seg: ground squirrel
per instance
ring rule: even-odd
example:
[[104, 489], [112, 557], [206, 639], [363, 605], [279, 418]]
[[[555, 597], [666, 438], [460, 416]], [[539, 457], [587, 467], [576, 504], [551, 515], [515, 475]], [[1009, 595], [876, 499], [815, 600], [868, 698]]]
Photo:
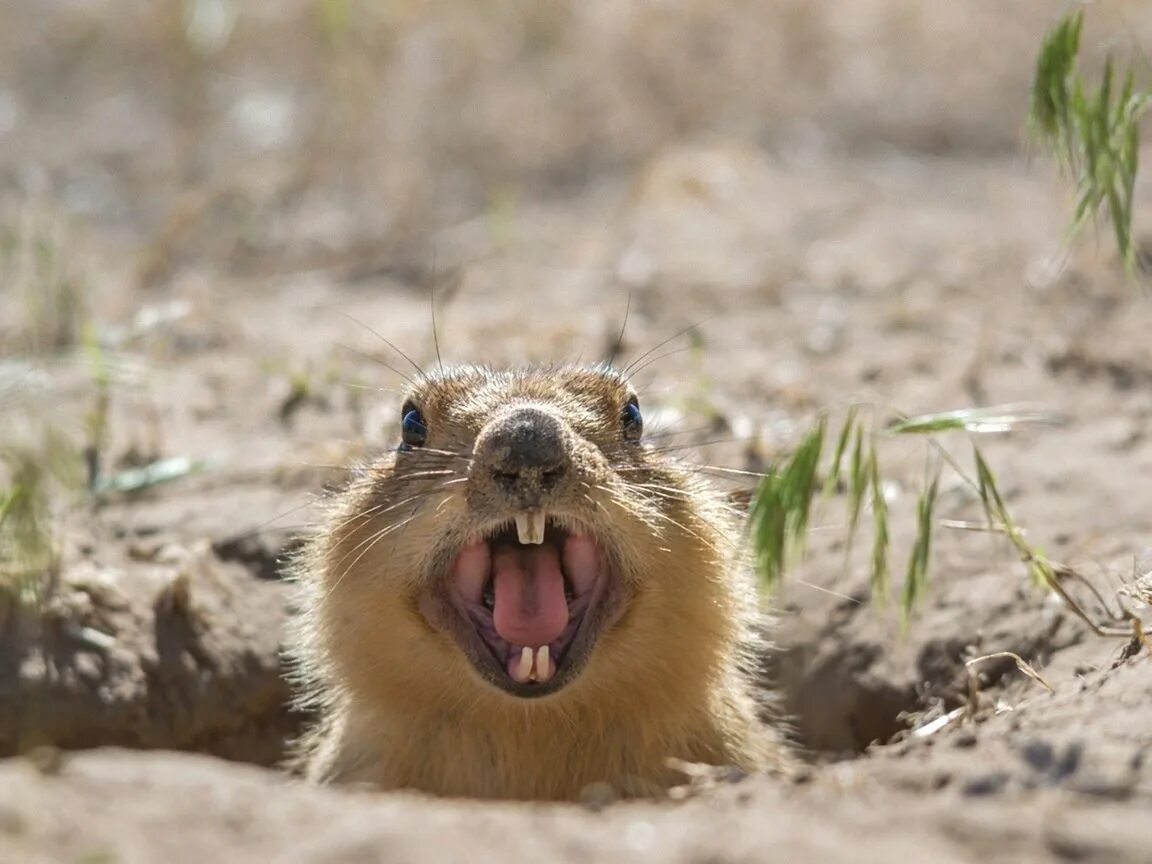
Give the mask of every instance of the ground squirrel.
[[781, 739], [762, 721], [753, 668], [758, 609], [755, 587], [741, 560], [737, 523], [724, 501], [693, 473], [644, 440], [641, 408], [626, 375], [607, 367], [553, 367], [503, 371], [467, 365], [415, 379], [400, 412], [400, 446], [363, 468], [332, 501], [325, 523], [294, 564], [301, 595], [294, 650], [302, 698], [320, 717], [298, 746], [298, 766], [313, 781], [360, 782], [454, 796], [549, 800], [577, 799], [591, 784], [607, 784], [625, 796], [657, 795], [684, 778], [669, 764], [672, 759], [757, 770], [781, 763]]

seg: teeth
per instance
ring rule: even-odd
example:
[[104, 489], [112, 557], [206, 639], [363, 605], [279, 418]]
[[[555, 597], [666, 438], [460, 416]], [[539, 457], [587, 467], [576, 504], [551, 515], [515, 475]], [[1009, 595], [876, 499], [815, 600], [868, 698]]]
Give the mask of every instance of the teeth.
[[528, 681], [532, 673], [533, 659], [533, 650], [526, 646], [522, 648], [521, 655], [516, 677], [518, 681], [522, 683]]
[[523, 545], [538, 545], [544, 543], [544, 537], [546, 518], [543, 510], [531, 510], [517, 513], [515, 519], [519, 542]]
[[553, 666], [550, 657], [550, 648], [546, 645], [536, 649], [526, 646], [521, 648], [519, 660], [511, 676], [519, 683], [537, 682], [545, 683], [554, 677]]
[[549, 652], [549, 647], [546, 645], [537, 649], [535, 666], [536, 672], [536, 679], [541, 683], [545, 683], [550, 679], [551, 675]]

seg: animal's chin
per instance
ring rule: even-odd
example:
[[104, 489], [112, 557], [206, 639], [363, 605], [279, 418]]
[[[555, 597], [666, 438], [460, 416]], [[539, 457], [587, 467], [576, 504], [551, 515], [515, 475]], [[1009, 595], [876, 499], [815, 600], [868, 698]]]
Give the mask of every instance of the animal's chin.
[[588, 532], [538, 512], [521, 516], [461, 548], [452, 560], [446, 586], [449, 614], [457, 618], [449, 628], [474, 667], [484, 679], [507, 693], [522, 698], [534, 698], [557, 692], [578, 677], [605, 622], [609, 596], [609, 569], [602, 545]]

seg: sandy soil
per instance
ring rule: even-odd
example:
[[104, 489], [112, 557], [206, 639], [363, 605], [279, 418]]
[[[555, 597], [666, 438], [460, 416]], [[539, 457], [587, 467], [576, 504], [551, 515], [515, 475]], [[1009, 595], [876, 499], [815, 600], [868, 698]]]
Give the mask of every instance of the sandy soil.
[[[688, 460], [754, 469], [789, 448], [816, 413], [866, 402], [878, 416], [1027, 401], [1066, 417], [1065, 425], [980, 438], [1014, 515], [1036, 545], [1089, 577], [1107, 597], [1143, 571], [1152, 509], [1152, 305], [1114, 263], [1106, 235], [1064, 248], [1069, 193], [1043, 159], [1028, 159], [1019, 145], [1032, 53], [1049, 13], [974, 0], [931, 10], [897, 0], [861, 2], [849, 21], [827, 2], [701, 3], [541, 6], [533, 15], [510, 3], [486, 18], [470, 5], [295, 3], [231, 20], [232, 5], [16, 3], [0, 10], [0, 209], [5, 237], [0, 327], [9, 439], [23, 442], [56, 429], [79, 451], [94, 443], [103, 479], [160, 459], [188, 459], [203, 469], [146, 491], [80, 497], [56, 513], [59, 571], [33, 604], [0, 593], [0, 757], [0, 859], [33, 862], [501, 860], [745, 862], [766, 860], [1147, 861], [1152, 847], [1152, 660], [1120, 639], [1101, 638], [1032, 584], [1005, 544], [986, 535], [940, 528], [929, 595], [909, 627], [869, 597], [866, 542], [845, 553], [843, 502], [831, 500], [812, 527], [809, 552], [776, 599], [778, 652], [765, 661], [807, 766], [798, 779], [696, 777], [685, 802], [584, 807], [497, 806], [301, 787], [271, 769], [301, 719], [288, 709], [278, 653], [287, 609], [276, 563], [307, 530], [316, 495], [393, 436], [403, 362], [368, 329], [373, 327], [421, 363], [434, 362], [429, 294], [434, 290], [443, 360], [500, 363], [604, 357], [632, 300], [620, 355], [632, 358], [697, 323], [699, 337], [673, 339], [638, 377], [649, 426], [676, 432]], [[921, 441], [894, 440], [880, 450], [890, 482], [896, 588], [903, 573], [926, 451]], [[1094, 5], [1092, 46], [1152, 45], [1152, 16], [1136, 2]], [[978, 520], [979, 506], [956, 476], [945, 473], [940, 518]], [[1055, 692], [1021, 675], [1009, 659], [983, 663], [974, 702], [964, 660], [1007, 650], [1034, 665]], [[95, 440], [90, 417], [105, 397], [108, 417]], [[1152, 207], [1152, 183], [1138, 184], [1139, 208]], [[966, 440], [942, 441], [967, 465]], [[54, 308], [28, 298], [71, 297]]]

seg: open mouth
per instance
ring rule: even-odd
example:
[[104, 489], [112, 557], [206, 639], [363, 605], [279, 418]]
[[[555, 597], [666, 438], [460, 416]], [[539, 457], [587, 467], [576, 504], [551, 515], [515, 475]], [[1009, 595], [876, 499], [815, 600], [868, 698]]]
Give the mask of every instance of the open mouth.
[[462, 547], [452, 562], [448, 590], [451, 604], [461, 616], [464, 627], [452, 628], [464, 636], [464, 647], [479, 672], [496, 686], [520, 697], [536, 697], [557, 691], [572, 679], [583, 666], [603, 622], [602, 603], [607, 585], [605, 556], [593, 536], [538, 511], [528, 511], [485, 537]]

